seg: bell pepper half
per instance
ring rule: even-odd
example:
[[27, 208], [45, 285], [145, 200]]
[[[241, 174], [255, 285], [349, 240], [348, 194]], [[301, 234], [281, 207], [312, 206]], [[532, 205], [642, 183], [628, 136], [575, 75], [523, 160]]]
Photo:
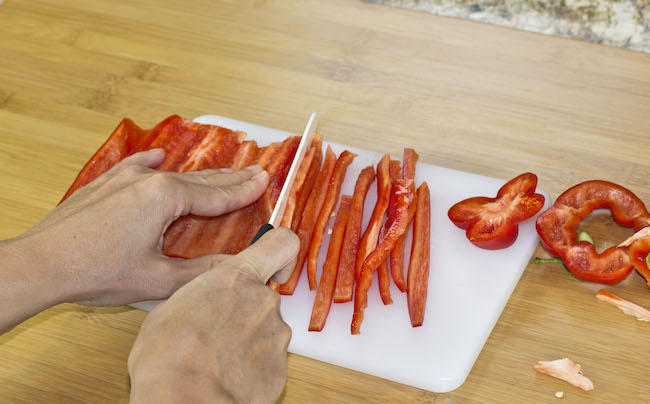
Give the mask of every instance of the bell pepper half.
[[544, 205], [544, 196], [535, 192], [537, 181], [537, 176], [531, 173], [524, 173], [509, 181], [500, 188], [495, 198], [481, 197], [475, 197], [464, 200], [453, 205], [448, 212], [448, 217], [458, 227], [466, 230], [466, 236], [472, 244], [480, 248], [492, 250], [506, 248], [514, 243], [518, 235], [518, 224], [523, 221], [535, 215]]
[[582, 220], [588, 216], [593, 210], [606, 208], [610, 210], [615, 221], [625, 227], [634, 227], [637, 232], [648, 225], [650, 214], [641, 200], [626, 188], [606, 181], [595, 180], [581, 183], [569, 189], [559, 196], [552, 207], [539, 216], [536, 223], [537, 231], [541, 238], [543, 247], [552, 255], [561, 257], [565, 265], [577, 278], [587, 281], [608, 284], [617, 283], [624, 279], [633, 270], [633, 261], [624, 247], [611, 247], [598, 255], [593, 245], [587, 241], [578, 241], [576, 229]]

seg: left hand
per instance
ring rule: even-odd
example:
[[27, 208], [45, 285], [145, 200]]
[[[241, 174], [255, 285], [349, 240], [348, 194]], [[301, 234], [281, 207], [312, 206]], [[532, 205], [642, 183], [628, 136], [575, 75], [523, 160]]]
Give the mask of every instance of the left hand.
[[258, 199], [267, 187], [270, 176], [257, 165], [240, 171], [223, 169], [181, 173], [162, 172], [153, 170], [165, 158], [163, 149], [155, 149], [130, 156], [89, 184], [78, 190], [29, 231], [13, 240], [12, 247], [14, 254], [40, 261], [39, 267], [48, 271], [41, 281], [54, 280], [56, 285], [50, 285], [60, 294], [59, 301], [72, 301], [90, 305], [120, 305], [145, 300], [166, 298], [183, 285], [225, 258], [219, 255], [209, 255], [188, 260], [166, 257], [161, 250], [163, 235], [168, 226], [179, 217], [190, 213], [205, 216], [217, 216], [246, 206]]

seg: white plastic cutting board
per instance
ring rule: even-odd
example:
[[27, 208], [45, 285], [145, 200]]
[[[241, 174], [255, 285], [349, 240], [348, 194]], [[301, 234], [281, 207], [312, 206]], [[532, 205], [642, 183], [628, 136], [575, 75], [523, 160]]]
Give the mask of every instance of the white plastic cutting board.
[[[360, 335], [354, 336], [349, 333], [354, 303], [333, 304], [323, 332], [309, 332], [308, 328], [315, 292], [309, 292], [304, 270], [294, 296], [282, 296], [281, 310], [283, 318], [293, 331], [289, 348], [290, 352], [434, 392], [448, 392], [460, 386], [465, 380], [531, 257], [539, 241], [534, 225], [536, 216], [521, 224], [516, 242], [509, 248], [495, 251], [481, 250], [468, 242], [464, 231], [454, 226], [447, 216], [448, 209], [459, 200], [474, 196], [494, 196], [505, 181], [418, 162], [416, 169], [416, 185], [427, 180], [431, 194], [431, 262], [424, 324], [417, 328], [411, 328], [405, 296], [391, 283], [392, 305], [384, 306], [378, 292], [376, 274], [369, 295], [369, 300]], [[260, 146], [285, 139], [292, 134], [213, 115], [197, 117], [196, 122], [216, 125], [246, 132], [248, 140], [256, 140]], [[383, 154], [325, 142], [325, 146], [329, 144], [337, 155], [346, 149], [359, 155], [349, 167], [341, 193], [351, 195], [357, 178], [362, 168], [377, 164]], [[376, 201], [376, 187], [373, 183], [366, 200], [363, 223], [364, 230]], [[318, 260], [320, 270], [326, 255], [329, 237], [326, 231]], [[133, 304], [142, 310], [151, 310], [159, 301]], [[407, 239], [406, 268], [410, 254], [411, 236], [410, 231]], [[548, 195], [538, 189], [547, 198], [544, 210], [551, 204]], [[333, 217], [328, 227], [333, 226]]]

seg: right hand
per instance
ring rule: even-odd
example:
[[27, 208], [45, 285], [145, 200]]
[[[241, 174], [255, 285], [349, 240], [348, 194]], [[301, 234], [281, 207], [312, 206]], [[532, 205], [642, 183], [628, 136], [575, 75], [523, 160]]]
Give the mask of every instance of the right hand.
[[131, 403], [227, 402], [271, 403], [276, 401], [283, 389], [287, 378], [287, 349], [291, 336], [291, 330], [283, 321], [280, 314], [280, 296], [265, 284], [272, 275], [284, 268], [294, 266], [299, 247], [298, 237], [288, 229], [278, 228], [267, 233], [253, 245], [240, 253], [222, 262], [183, 286], [166, 301], [155, 308], [144, 321], [129, 357], [128, 366], [131, 379]]

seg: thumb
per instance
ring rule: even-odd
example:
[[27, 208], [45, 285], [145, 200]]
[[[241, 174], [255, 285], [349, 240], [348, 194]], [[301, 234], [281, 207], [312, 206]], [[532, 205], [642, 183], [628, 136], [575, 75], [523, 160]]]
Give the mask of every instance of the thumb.
[[238, 254], [226, 260], [217, 266], [219, 270], [223, 269], [227, 271], [234, 269], [238, 269], [261, 283], [266, 284], [269, 279], [276, 274], [274, 280], [278, 282], [285, 282], [288, 278], [295, 264], [296, 259], [300, 246], [299, 238], [290, 229], [280, 227], [267, 232], [257, 241], [252, 245]]

